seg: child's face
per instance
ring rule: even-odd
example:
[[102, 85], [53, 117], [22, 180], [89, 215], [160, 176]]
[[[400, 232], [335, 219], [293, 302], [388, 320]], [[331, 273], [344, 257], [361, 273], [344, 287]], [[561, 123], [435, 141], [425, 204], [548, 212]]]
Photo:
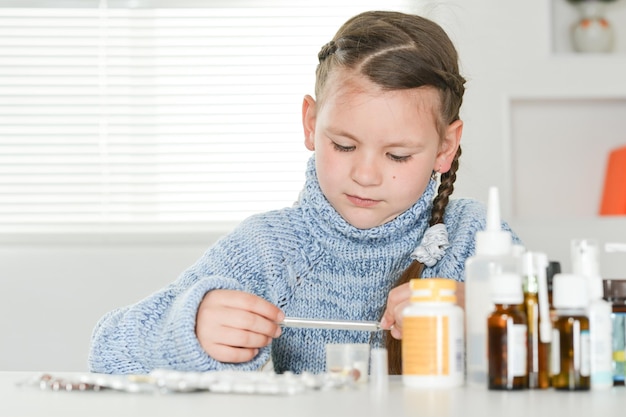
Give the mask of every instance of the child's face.
[[409, 208], [420, 198], [427, 186], [433, 170], [448, 171], [460, 139], [461, 121], [452, 135], [448, 131], [445, 138], [440, 138], [434, 115], [438, 105], [438, 94], [434, 89], [428, 88], [385, 92], [362, 76], [342, 77], [341, 73], [330, 77], [326, 85], [322, 104], [318, 105], [311, 97], [306, 97], [303, 109], [303, 121], [305, 129], [305, 143], [308, 149], [315, 150], [317, 174], [322, 191], [330, 203], [348, 223], [360, 229], [372, 228], [390, 221]]

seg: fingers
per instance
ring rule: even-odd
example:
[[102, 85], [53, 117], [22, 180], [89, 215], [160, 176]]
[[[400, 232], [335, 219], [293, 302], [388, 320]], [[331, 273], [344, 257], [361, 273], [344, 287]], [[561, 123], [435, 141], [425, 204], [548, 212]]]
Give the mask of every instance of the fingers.
[[385, 329], [389, 329], [392, 336], [397, 339], [402, 339], [402, 311], [409, 303], [411, 294], [409, 284], [407, 283], [399, 286], [391, 290], [388, 297], [386, 309], [381, 320], [381, 327]]
[[263, 317], [274, 322], [280, 322], [284, 317], [284, 313], [276, 306], [260, 297], [253, 294], [241, 291], [229, 290], [216, 290], [208, 293], [215, 297], [217, 304], [235, 309], [245, 310]]
[[260, 348], [269, 345], [273, 338], [254, 332], [228, 327], [221, 327], [219, 336], [211, 343], [207, 344], [207, 353], [216, 360], [221, 362], [236, 363], [244, 362], [252, 360], [258, 353]]
[[211, 347], [210, 351], [206, 351], [212, 358], [220, 362], [227, 363], [241, 363], [251, 361], [258, 353], [260, 349], [251, 349], [237, 348], [229, 346], [216, 344]]
[[214, 290], [206, 294], [199, 307], [196, 322], [196, 334], [203, 349], [212, 357], [221, 362], [239, 363], [251, 360], [258, 354], [259, 349], [270, 344], [273, 338], [278, 337], [281, 333], [281, 327], [276, 323], [283, 320], [284, 314], [280, 309], [267, 301], [255, 295], [240, 291], [226, 290]]
[[[246, 347], [253, 346], [259, 342], [260, 338], [254, 338], [253, 335], [258, 335], [270, 340], [271, 342], [271, 338], [278, 337], [281, 333], [281, 328], [275, 321], [259, 315], [257, 313], [240, 309], [228, 307], [223, 307], [220, 314], [226, 315], [222, 323], [225, 329], [233, 329], [245, 331], [249, 334], [239, 335], [239, 339], [228, 340], [236, 346]], [[225, 330], [224, 337], [231, 333]]]

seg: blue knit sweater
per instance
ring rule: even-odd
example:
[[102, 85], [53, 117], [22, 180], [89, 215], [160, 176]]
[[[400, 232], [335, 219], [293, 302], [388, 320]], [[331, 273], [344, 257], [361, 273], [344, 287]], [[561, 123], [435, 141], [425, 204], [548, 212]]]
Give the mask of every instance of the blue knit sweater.
[[[308, 163], [305, 186], [298, 202], [292, 207], [253, 216], [244, 221], [231, 233], [217, 242], [192, 266], [173, 283], [136, 304], [110, 312], [101, 319], [93, 332], [89, 363], [91, 371], [106, 373], [146, 373], [157, 368], [197, 371], [231, 369], [251, 370], [260, 368], [271, 356], [277, 372], [323, 372], [325, 368], [325, 344], [330, 343], [369, 343], [369, 332], [314, 329], [283, 328], [283, 334], [266, 347], [252, 361], [240, 364], [223, 364], [208, 356], [201, 347], [195, 335], [195, 321], [197, 309], [204, 295], [213, 289], [234, 289], [247, 291], [263, 297], [281, 308], [287, 316], [333, 319], [379, 320], [384, 309], [387, 294], [404, 269], [410, 264], [410, 255], [419, 243], [428, 225], [436, 183], [431, 181], [421, 199], [412, 207], [392, 221], [371, 229], [358, 229], [350, 225], [335, 211], [322, 194], [316, 177], [314, 157]], [[485, 206], [473, 199], [450, 200], [444, 217], [451, 245], [437, 264], [424, 270], [423, 277], [441, 276], [463, 281], [464, 260], [474, 254], [474, 234], [485, 227]]]

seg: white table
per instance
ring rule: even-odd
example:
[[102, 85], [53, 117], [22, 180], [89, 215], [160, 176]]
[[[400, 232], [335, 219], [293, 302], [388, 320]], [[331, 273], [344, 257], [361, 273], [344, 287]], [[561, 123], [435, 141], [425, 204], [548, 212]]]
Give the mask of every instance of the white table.
[[160, 394], [134, 394], [104, 390], [99, 392], [61, 392], [43, 391], [33, 387], [18, 386], [17, 382], [37, 374], [24, 372], [0, 372], [0, 417], [27, 417], [40, 416], [59, 417], [112, 416], [186, 417], [203, 416], [245, 417], [282, 416], [359, 416], [418, 416], [441, 417], [452, 416], [479, 417], [596, 416], [608, 417], [625, 415], [626, 409], [626, 387], [615, 387], [607, 391], [563, 392], [554, 390], [505, 392], [469, 387], [447, 390], [413, 390], [405, 388], [398, 377], [390, 377], [389, 390], [383, 393], [371, 391], [367, 385], [356, 389], [321, 391], [314, 391], [287, 396], [216, 394], [207, 392]]

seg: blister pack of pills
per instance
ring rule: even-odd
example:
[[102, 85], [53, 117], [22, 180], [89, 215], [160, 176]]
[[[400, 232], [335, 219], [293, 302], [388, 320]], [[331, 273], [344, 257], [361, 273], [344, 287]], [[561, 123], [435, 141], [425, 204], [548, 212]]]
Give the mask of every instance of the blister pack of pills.
[[160, 369], [145, 375], [114, 375], [87, 373], [57, 375], [45, 374], [39, 375], [21, 383], [23, 385], [36, 386], [43, 390], [62, 391], [96, 391], [107, 389], [132, 393], [169, 393], [203, 391], [218, 393], [277, 395], [291, 395], [313, 390], [323, 390], [344, 388], [353, 386], [355, 380], [349, 376], [332, 373], [313, 374], [309, 373], [296, 374], [290, 373], [277, 374], [272, 372], [226, 371], [192, 372], [183, 372]]

